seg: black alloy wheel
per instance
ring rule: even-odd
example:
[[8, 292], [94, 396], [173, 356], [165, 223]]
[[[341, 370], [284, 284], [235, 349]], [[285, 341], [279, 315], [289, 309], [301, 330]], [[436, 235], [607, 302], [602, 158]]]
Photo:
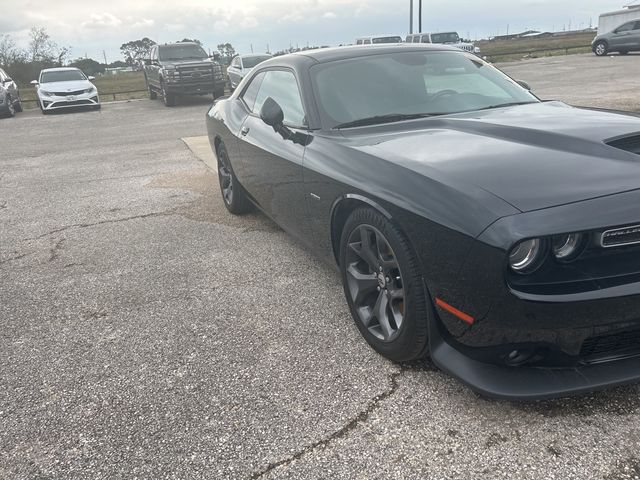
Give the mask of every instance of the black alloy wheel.
[[252, 210], [252, 205], [243, 188], [235, 177], [230, 162], [226, 148], [224, 144], [220, 144], [217, 149], [218, 165], [218, 173], [220, 189], [225, 206], [230, 213], [237, 215], [246, 213]]
[[361, 333], [374, 349], [389, 359], [400, 362], [421, 358], [428, 354], [428, 320], [427, 301], [417, 260], [407, 240], [397, 227], [376, 211], [368, 208], [354, 210], [347, 221], [342, 234], [340, 263], [345, 293], [353, 317]]
[[23, 112], [22, 100], [18, 95], [18, 99], [14, 106], [15, 112], [18, 113]]

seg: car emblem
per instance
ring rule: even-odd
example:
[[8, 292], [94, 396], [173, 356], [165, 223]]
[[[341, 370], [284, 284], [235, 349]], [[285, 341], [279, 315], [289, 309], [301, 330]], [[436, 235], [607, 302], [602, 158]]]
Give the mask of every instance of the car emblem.
[[601, 237], [601, 243], [602, 247], [607, 248], [636, 244], [640, 243], [640, 224], [632, 226], [609, 230], [604, 232]]

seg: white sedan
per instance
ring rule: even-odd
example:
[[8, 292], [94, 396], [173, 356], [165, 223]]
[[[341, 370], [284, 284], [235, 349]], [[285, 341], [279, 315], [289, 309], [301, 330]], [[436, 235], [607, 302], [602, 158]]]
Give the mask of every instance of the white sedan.
[[100, 108], [100, 101], [97, 89], [91, 82], [95, 77], [87, 76], [80, 69], [69, 67], [63, 68], [55, 68], [45, 69], [40, 72], [39, 79], [31, 82], [36, 88], [39, 106], [44, 114], [54, 110], [65, 108], [86, 106], [96, 110]]
[[239, 55], [233, 58], [227, 70], [228, 80], [229, 86], [232, 91], [236, 88], [243, 78], [247, 74], [258, 64], [273, 57], [268, 54], [252, 54], [250, 55]]

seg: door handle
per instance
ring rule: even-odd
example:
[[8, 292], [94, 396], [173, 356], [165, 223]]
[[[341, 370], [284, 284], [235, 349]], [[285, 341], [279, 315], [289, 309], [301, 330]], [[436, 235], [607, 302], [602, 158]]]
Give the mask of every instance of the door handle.
[[242, 136], [246, 136], [249, 132], [250, 129], [247, 127], [242, 127], [241, 132], [240, 132]]

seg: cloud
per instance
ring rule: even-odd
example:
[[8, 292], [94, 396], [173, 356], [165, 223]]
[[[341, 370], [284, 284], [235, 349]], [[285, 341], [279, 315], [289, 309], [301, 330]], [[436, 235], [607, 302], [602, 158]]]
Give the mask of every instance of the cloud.
[[329, 11], [331, 12], [325, 12], [322, 16], [323, 19], [333, 19], [337, 18], [337, 14], [333, 12]]
[[123, 23], [123, 21], [114, 15], [105, 11], [104, 13], [95, 13], [90, 15], [89, 20], [82, 22], [81, 25], [83, 28], [94, 29], [111, 28], [115, 28], [120, 27]]

